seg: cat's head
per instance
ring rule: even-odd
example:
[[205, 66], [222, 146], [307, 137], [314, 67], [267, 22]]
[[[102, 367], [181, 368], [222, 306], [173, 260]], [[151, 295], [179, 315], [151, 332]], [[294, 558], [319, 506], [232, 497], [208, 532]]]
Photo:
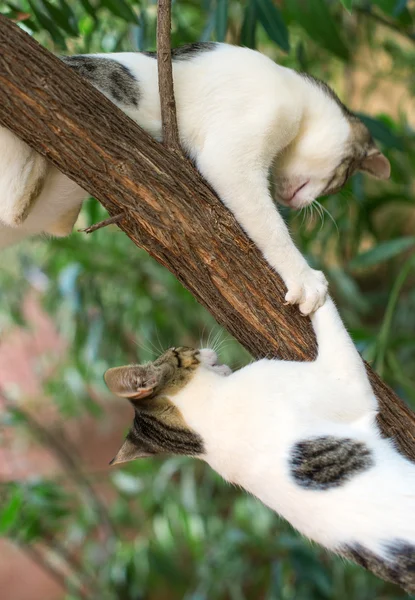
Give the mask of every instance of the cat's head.
[[390, 163], [376, 146], [368, 129], [362, 121], [345, 107], [333, 91], [324, 83], [309, 76], [302, 75], [303, 93], [308, 94], [307, 107], [297, 136], [275, 160], [273, 171], [276, 199], [280, 203], [298, 210], [310, 204], [318, 197], [335, 193], [340, 190], [356, 171], [364, 171], [379, 179], [388, 179], [390, 175]]
[[[200, 456], [204, 454], [204, 445], [201, 436], [191, 428], [181, 409], [203, 397], [214, 379], [232, 374], [230, 368], [225, 365], [219, 365], [216, 353], [209, 349], [196, 350], [188, 347], [180, 347], [167, 350], [157, 360], [141, 365], [131, 365], [113, 368], [106, 371], [104, 378], [107, 386], [116, 395], [129, 400], [133, 406], [135, 414], [133, 424], [122, 446], [111, 464], [126, 462], [137, 458], [158, 455], [181, 454], [189, 456]], [[186, 413], [191, 413], [191, 407]]]

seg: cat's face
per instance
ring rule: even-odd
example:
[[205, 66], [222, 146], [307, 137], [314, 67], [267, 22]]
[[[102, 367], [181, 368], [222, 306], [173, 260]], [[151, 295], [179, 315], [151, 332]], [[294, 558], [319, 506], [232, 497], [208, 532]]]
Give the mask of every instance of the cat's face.
[[106, 384], [113, 393], [130, 401], [134, 407], [135, 415], [133, 424], [123, 445], [111, 464], [125, 462], [137, 458], [162, 454], [181, 454], [191, 456], [199, 456], [204, 454], [203, 440], [188, 424], [178, 406], [180, 398], [185, 391], [197, 394], [204, 385], [204, 373], [207, 382], [212, 375], [221, 377], [229, 375], [232, 371], [225, 365], [219, 365], [216, 353], [209, 349], [196, 350], [188, 347], [170, 348], [153, 362], [140, 365], [131, 365], [109, 369], [104, 376]]
[[273, 171], [276, 199], [280, 203], [295, 209], [300, 209], [310, 204], [320, 196], [333, 194], [340, 190], [356, 171], [364, 171], [380, 179], [388, 179], [390, 175], [390, 163], [376, 147], [366, 126], [358, 119], [352, 115], [342, 115], [342, 120], [336, 120], [336, 133], [332, 134], [334, 127], [329, 118], [316, 132], [314, 126], [305, 124], [297, 137], [275, 161]]

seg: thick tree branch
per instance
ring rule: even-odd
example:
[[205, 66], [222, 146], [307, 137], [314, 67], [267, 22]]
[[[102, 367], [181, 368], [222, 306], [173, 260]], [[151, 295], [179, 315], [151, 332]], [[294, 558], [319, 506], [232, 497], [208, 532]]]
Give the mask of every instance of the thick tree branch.
[[163, 142], [168, 149], [182, 155], [179, 138], [176, 111], [173, 82], [171, 52], [170, 34], [171, 30], [171, 0], [158, 0], [157, 25], [157, 46], [158, 76], [160, 100], [162, 122]]
[[[284, 286], [233, 218], [187, 161], [182, 160], [151, 138], [103, 96], [11, 22], [0, 16], [0, 123], [9, 128], [100, 201], [112, 216], [125, 212], [125, 218], [118, 225], [131, 239], [169, 269], [216, 318], [223, 325], [256, 357], [273, 356], [289, 360], [312, 360], [316, 352], [316, 344], [309, 320], [302, 318], [296, 308], [283, 306]], [[368, 368], [369, 375], [380, 405], [379, 425], [386, 436], [393, 436], [402, 452], [415, 461], [415, 416], [395, 394]]]

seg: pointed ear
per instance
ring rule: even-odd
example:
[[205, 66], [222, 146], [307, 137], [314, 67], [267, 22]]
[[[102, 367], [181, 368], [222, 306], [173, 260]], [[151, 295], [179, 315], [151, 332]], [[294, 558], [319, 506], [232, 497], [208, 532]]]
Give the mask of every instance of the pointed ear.
[[122, 463], [131, 461], [138, 458], [142, 458], [152, 456], [152, 454], [139, 449], [139, 446], [133, 443], [127, 435], [127, 437], [120, 449], [114, 458], [110, 461], [109, 465], [111, 466]]
[[360, 164], [359, 170], [364, 171], [369, 173], [375, 177], [384, 180], [389, 179], [391, 170], [390, 164], [388, 160], [377, 148], [374, 148], [369, 151], [367, 155]]
[[105, 382], [110, 391], [119, 396], [133, 400], [139, 400], [148, 397], [154, 390], [157, 384], [157, 380], [153, 371], [147, 366], [132, 365], [130, 366], [119, 367], [108, 369], [104, 375]]

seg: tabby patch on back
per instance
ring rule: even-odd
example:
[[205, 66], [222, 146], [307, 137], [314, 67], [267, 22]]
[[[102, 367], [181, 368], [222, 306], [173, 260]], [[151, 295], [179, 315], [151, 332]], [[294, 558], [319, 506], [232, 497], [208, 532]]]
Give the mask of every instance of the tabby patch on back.
[[82, 77], [88, 80], [110, 99], [126, 106], [138, 107], [140, 96], [138, 83], [131, 70], [119, 62], [108, 57], [103, 57], [84, 55], [78, 55], [74, 56], [61, 56], [60, 59], [79, 74]]

